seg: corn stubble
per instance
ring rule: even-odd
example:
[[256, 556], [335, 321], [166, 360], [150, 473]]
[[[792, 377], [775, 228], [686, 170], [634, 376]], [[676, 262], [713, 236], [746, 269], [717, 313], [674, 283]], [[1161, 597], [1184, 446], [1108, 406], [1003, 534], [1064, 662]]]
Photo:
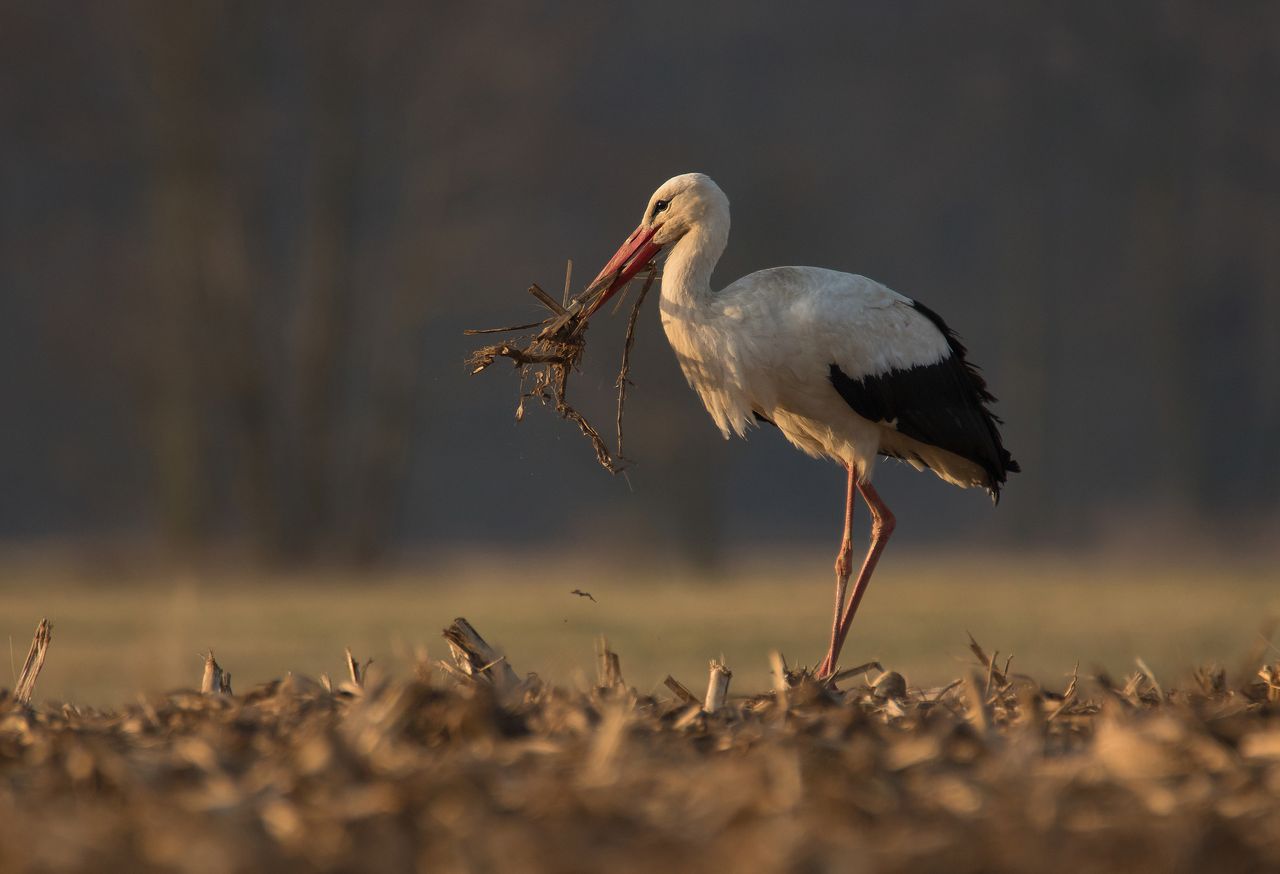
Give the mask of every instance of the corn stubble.
[[[675, 677], [653, 695], [626, 686], [620, 656], [599, 639], [596, 683], [563, 689], [518, 672], [463, 619], [446, 628], [450, 662], [420, 661], [402, 677], [390, 676], [346, 653], [347, 683], [289, 675], [241, 695], [207, 679], [205, 690], [145, 696], [112, 712], [27, 702], [0, 692], [0, 869], [391, 870], [471, 871], [828, 870], [995, 871], [1268, 870], [1280, 865], [1280, 665], [1269, 664], [1232, 682], [1222, 669], [1201, 669], [1183, 687], [1167, 688], [1144, 666], [1122, 681], [1074, 672], [1050, 687], [1012, 671], [1010, 662], [972, 642], [975, 666], [949, 685], [924, 690], [873, 663], [845, 672], [837, 688], [789, 667], [777, 652], [760, 669], [772, 668], [773, 692], [746, 697], [721, 696], [709, 706]], [[208, 654], [205, 669], [225, 673]]]

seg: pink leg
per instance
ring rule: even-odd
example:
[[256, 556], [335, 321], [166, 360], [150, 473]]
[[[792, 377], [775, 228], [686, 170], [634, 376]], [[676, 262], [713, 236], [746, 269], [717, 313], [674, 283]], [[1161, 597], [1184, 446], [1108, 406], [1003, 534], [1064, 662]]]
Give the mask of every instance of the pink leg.
[[848, 469], [848, 483], [845, 518], [842, 542], [835, 562], [836, 590], [830, 648], [826, 657], [819, 669], [818, 677], [828, 676], [834, 668], [835, 658], [838, 653], [837, 644], [848, 581], [852, 571], [853, 548], [852, 531], [857, 489], [858, 489], [856, 467], [851, 465]]
[[828, 676], [834, 672], [836, 660], [848, 634], [852, 621], [882, 552], [896, 525], [895, 517], [870, 483], [857, 485], [872, 514], [871, 540], [869, 549], [842, 616], [828, 657], [819, 673], [820, 677]]

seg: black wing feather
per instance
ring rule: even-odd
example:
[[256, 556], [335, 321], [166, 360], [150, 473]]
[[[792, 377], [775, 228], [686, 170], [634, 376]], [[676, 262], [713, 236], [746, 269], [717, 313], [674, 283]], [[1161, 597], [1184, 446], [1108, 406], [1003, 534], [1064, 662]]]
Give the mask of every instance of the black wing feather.
[[836, 390], [855, 412], [873, 422], [893, 421], [900, 433], [926, 444], [951, 452], [980, 466], [987, 474], [987, 485], [996, 501], [1008, 474], [1021, 469], [1004, 447], [998, 427], [1002, 422], [987, 406], [995, 401], [978, 369], [966, 360], [967, 351], [958, 337], [934, 311], [917, 302], [911, 305], [936, 326], [948, 343], [950, 354], [938, 362], [856, 379], [851, 378], [834, 363], [830, 365], [830, 379]]

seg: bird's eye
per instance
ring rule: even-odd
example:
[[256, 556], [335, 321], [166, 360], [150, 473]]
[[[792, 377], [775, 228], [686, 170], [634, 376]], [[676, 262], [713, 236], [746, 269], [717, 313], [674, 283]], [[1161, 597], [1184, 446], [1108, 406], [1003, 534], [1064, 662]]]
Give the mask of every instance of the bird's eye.
[[652, 214], [655, 216], [668, 208], [670, 204], [670, 200], [658, 200], [654, 205]]

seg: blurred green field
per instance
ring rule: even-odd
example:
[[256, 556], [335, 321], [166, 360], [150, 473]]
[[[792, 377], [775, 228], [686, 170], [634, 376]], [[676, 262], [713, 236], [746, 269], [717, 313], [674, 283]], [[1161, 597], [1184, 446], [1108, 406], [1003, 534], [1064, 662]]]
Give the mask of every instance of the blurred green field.
[[[182, 570], [33, 558], [0, 560], [0, 632], [20, 666], [36, 622], [45, 615], [54, 623], [54, 639], [36, 698], [105, 706], [130, 700], [139, 692], [197, 685], [203, 664], [198, 653], [211, 646], [240, 691], [287, 672], [340, 675], [344, 645], [392, 672], [406, 671], [414, 646], [424, 644], [433, 658], [446, 655], [439, 631], [456, 616], [464, 616], [508, 654], [515, 669], [563, 683], [583, 682], [593, 671], [593, 639], [604, 632], [620, 656], [627, 681], [643, 690], [655, 689], [669, 672], [695, 687], [704, 683], [707, 659], [723, 656], [735, 673], [733, 692], [754, 691], [766, 686], [768, 650], [780, 648], [792, 664], [817, 662], [825, 649], [832, 593], [830, 564], [817, 549], [746, 561], [710, 579], [667, 568], [595, 562], [551, 563], [537, 555], [476, 554], [375, 573], [336, 570], [288, 574], [228, 569]], [[1205, 660], [1234, 668], [1280, 610], [1280, 587], [1274, 566], [1241, 561], [1222, 568], [1203, 560], [1154, 564], [1093, 555], [1079, 558], [1040, 554], [974, 555], [906, 552], [888, 555], [863, 605], [843, 660], [848, 665], [874, 658], [904, 673], [912, 685], [940, 682], [959, 676], [968, 659], [966, 631], [988, 648], [1014, 654], [1014, 667], [1051, 685], [1079, 660], [1083, 670], [1101, 666], [1123, 675], [1139, 655], [1160, 675], [1178, 677]], [[597, 602], [569, 594], [575, 587], [593, 593]], [[12, 667], [5, 666], [0, 686], [12, 686]]]

